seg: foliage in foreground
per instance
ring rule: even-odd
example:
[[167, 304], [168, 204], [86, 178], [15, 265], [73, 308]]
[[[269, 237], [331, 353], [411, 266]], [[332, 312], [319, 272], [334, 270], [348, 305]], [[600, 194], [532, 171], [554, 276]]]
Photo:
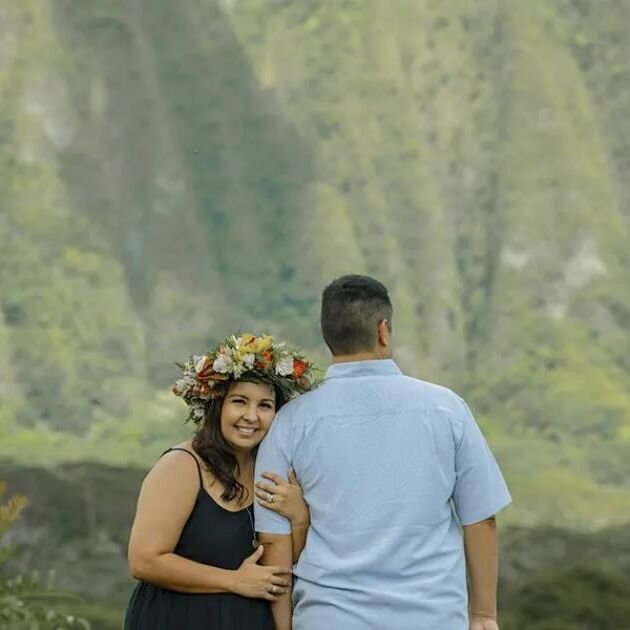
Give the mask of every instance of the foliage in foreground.
[[[57, 608], [57, 604], [79, 599], [72, 595], [55, 591], [50, 577], [44, 582], [36, 571], [29, 576], [20, 575], [0, 580], [0, 626], [6, 630], [64, 630], [72, 628], [81, 628], [85, 630], [90, 628], [88, 622], [81, 618], [60, 612]], [[0, 505], [0, 544], [6, 534], [19, 517], [27, 502], [23, 496], [15, 495]], [[15, 551], [14, 547], [7, 545], [0, 545], [0, 568]], [[0, 500], [6, 492], [6, 485], [0, 481]]]
[[513, 593], [505, 607], [509, 612], [504, 619], [506, 627], [515, 630], [615, 630], [628, 627], [630, 616], [630, 601], [627, 596], [630, 591], [630, 580], [619, 571], [610, 567], [589, 565], [585, 566], [562, 567], [552, 571], [538, 572], [521, 584]]

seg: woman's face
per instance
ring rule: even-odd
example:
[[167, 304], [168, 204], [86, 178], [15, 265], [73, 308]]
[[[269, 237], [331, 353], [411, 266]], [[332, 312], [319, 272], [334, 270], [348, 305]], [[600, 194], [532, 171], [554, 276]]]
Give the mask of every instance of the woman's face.
[[221, 416], [221, 432], [226, 440], [234, 449], [248, 451], [253, 449], [260, 443], [267, 432], [275, 415], [276, 407], [276, 398], [274, 388], [268, 384], [237, 381], [230, 385], [222, 407]]

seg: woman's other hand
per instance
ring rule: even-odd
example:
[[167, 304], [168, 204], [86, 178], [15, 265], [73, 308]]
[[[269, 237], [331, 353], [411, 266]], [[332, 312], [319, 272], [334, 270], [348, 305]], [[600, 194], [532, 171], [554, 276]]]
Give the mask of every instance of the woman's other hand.
[[257, 482], [255, 491], [259, 504], [278, 513], [288, 519], [293, 524], [305, 524], [310, 522], [310, 514], [303, 496], [302, 490], [294, 470], [290, 469], [288, 473], [288, 481], [275, 473], [267, 472], [262, 473], [262, 477], [269, 480], [269, 482]]
[[252, 555], [245, 559], [239, 568], [234, 572], [232, 588], [233, 592], [246, 597], [265, 599], [274, 602], [289, 589], [290, 583], [288, 576], [291, 570], [277, 566], [263, 566], [258, 563], [264, 551], [263, 545], [259, 545]]

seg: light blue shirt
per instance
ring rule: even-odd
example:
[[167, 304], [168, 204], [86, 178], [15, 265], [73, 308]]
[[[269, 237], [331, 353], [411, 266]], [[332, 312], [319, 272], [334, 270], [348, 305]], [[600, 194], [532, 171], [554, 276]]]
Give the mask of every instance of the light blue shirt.
[[[467, 525], [489, 518], [510, 503], [511, 498], [499, 468], [466, 403], [449, 389], [404, 376], [391, 359], [333, 364], [320, 388], [295, 399], [279, 411], [257, 455], [256, 477], [269, 470], [286, 477], [289, 467], [294, 466], [312, 516], [306, 546], [294, 570], [294, 630], [468, 630], [464, 548], [459, 523]], [[256, 530], [267, 533], [290, 534], [290, 522], [275, 513], [256, 504]]]

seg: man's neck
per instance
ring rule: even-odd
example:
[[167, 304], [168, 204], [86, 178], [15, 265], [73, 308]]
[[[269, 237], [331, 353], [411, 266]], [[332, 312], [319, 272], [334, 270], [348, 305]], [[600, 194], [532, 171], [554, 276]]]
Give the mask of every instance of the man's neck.
[[391, 357], [384, 357], [375, 352], [364, 352], [360, 353], [344, 355], [339, 355], [333, 356], [332, 363], [342, 363], [362, 361], [376, 360], [380, 360], [389, 358]]

